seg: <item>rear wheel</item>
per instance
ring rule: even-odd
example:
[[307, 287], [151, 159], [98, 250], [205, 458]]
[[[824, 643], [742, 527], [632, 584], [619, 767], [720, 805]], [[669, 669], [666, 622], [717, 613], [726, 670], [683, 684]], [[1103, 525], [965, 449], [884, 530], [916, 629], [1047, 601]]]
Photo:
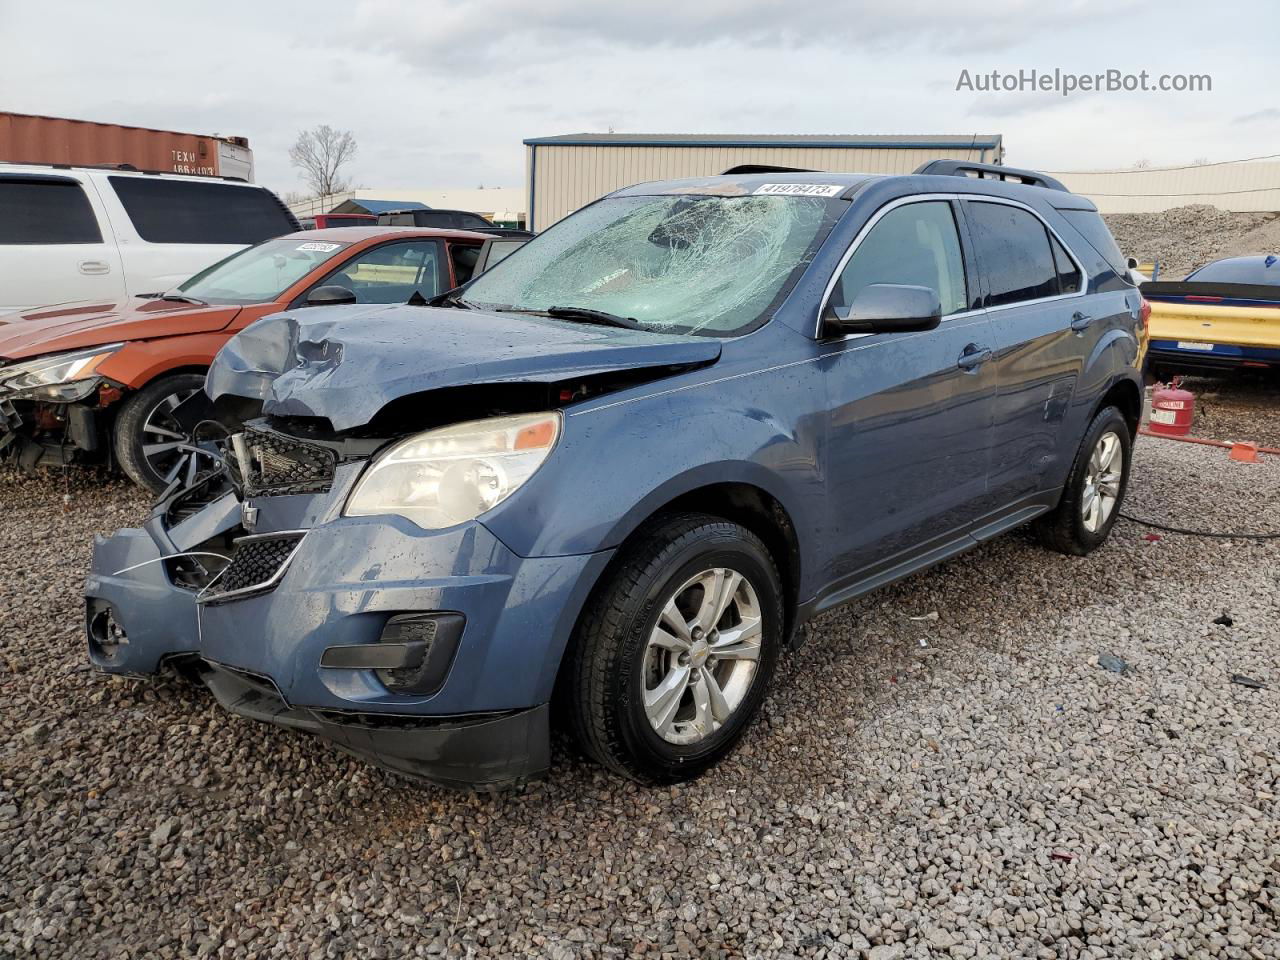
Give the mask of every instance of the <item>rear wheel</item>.
[[744, 527], [712, 516], [685, 514], [664, 519], [645, 531], [626, 551], [579, 623], [570, 667], [569, 708], [577, 737], [588, 754], [610, 769], [645, 783], [671, 783], [696, 777], [732, 751], [764, 697], [776, 661], [783, 630], [782, 592], [777, 570], [763, 542]]
[[114, 442], [115, 455], [122, 469], [136, 484], [158, 494], [180, 475], [192, 451], [190, 438], [174, 416], [174, 409], [204, 386], [204, 374], [180, 373], [158, 378], [132, 395], [121, 405], [115, 421]]
[[1038, 537], [1046, 547], [1066, 554], [1083, 556], [1100, 546], [1107, 538], [1119, 514], [1127, 488], [1131, 461], [1132, 440], [1127, 421], [1116, 407], [1106, 407], [1095, 416], [1081, 445], [1058, 507], [1036, 521]]

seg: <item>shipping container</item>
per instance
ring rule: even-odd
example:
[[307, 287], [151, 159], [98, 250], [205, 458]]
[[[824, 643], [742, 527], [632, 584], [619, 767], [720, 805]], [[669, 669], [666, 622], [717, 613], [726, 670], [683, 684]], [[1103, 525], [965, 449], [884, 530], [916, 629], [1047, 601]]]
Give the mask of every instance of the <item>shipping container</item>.
[[246, 138], [240, 137], [219, 137], [61, 118], [0, 112], [0, 161], [20, 163], [61, 164], [80, 166], [125, 164], [144, 171], [237, 178], [253, 182], [253, 157]]

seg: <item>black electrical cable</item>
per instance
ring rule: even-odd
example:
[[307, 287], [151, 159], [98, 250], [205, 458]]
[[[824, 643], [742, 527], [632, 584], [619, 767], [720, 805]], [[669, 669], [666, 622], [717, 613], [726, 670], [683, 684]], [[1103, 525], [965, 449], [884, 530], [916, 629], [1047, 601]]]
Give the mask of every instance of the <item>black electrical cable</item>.
[[1265, 540], [1280, 539], [1280, 532], [1272, 533], [1250, 533], [1228, 532], [1194, 530], [1168, 525], [1137, 517], [1121, 512], [1118, 517], [1147, 527], [1184, 535], [1209, 538]]

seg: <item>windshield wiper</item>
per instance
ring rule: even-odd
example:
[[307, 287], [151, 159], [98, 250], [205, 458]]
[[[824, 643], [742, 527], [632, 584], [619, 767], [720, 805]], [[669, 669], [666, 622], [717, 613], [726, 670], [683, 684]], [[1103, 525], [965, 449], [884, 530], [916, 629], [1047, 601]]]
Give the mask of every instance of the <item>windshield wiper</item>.
[[557, 318], [582, 320], [587, 322], [633, 330], [642, 330], [646, 329], [633, 318], [621, 316], [607, 312], [584, 307], [568, 306], [550, 306], [544, 312], [549, 316]]
[[187, 303], [196, 305], [207, 306], [207, 302], [199, 299], [181, 294], [169, 292], [159, 295], [158, 299], [163, 301]]
[[475, 309], [475, 305], [461, 297], [446, 292], [446, 293], [435, 296], [426, 301], [426, 305], [433, 307], [449, 307], [468, 310]]

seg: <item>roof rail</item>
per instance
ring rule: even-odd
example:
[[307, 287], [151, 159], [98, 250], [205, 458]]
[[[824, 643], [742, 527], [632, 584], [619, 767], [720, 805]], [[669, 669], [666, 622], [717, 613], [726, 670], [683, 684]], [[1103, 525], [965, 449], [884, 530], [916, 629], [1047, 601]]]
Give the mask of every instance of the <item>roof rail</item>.
[[997, 179], [1066, 192], [1070, 192], [1066, 186], [1056, 179], [1047, 175], [1033, 171], [994, 164], [944, 159], [925, 162], [912, 173], [919, 175], [959, 176], [966, 177], [973, 175], [980, 179]]
[[811, 172], [818, 172], [809, 168], [799, 168], [784, 166], [764, 164], [742, 164], [730, 168], [723, 171], [722, 175], [738, 175], [772, 173]]

